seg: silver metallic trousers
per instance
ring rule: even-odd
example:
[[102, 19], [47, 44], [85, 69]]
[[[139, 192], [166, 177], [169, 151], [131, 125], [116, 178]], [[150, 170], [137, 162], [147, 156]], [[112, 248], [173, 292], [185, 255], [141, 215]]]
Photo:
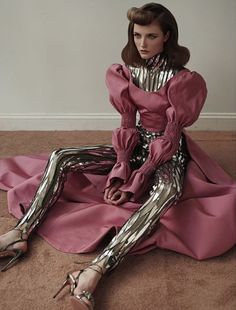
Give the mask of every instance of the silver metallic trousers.
[[[150, 178], [150, 187], [147, 193], [149, 194], [146, 201], [126, 222], [105, 248], [100, 255], [96, 257], [93, 261], [94, 264], [102, 261], [106, 271], [114, 269], [129, 251], [139, 242], [150, 234], [160, 218], [174, 202], [178, 200], [182, 192], [183, 183], [186, 166], [188, 158], [183, 137], [181, 137], [178, 150], [172, 159], [158, 167]], [[99, 175], [108, 174], [116, 162], [116, 154], [112, 146], [108, 145], [98, 145], [85, 147], [58, 149], [52, 153], [47, 164], [43, 177], [27, 211], [15, 226], [29, 234], [39, 225], [45, 215], [48, 208], [55, 204], [61, 193], [68, 173], [74, 171]], [[130, 163], [132, 169], [138, 169], [146, 159], [148, 155], [148, 148], [150, 141], [163, 134], [147, 131], [138, 123], [137, 128], [139, 134], [140, 140], [133, 153]]]

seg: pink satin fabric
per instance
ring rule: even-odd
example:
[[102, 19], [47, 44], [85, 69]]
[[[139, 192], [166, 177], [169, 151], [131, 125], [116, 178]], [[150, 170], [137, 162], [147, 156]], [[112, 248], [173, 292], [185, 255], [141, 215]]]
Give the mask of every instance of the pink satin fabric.
[[[60, 251], [72, 253], [82, 253], [94, 251], [103, 238], [108, 234], [114, 235], [124, 223], [141, 205], [139, 200], [126, 203], [118, 207], [106, 204], [103, 199], [103, 192], [112, 177], [116, 176], [116, 171], [125, 181], [124, 186], [130, 188], [128, 183], [135, 171], [131, 172], [127, 166], [128, 160], [137, 141], [137, 135], [134, 128], [135, 124], [133, 120], [137, 110], [141, 113], [148, 113], [147, 121], [153, 111], [162, 116], [162, 127], [164, 121], [167, 129], [164, 136], [152, 144], [148, 165], [157, 165], [165, 161], [175, 150], [175, 139], [184, 126], [188, 126], [196, 120], [199, 114], [206, 95], [202, 78], [198, 75], [185, 70], [173, 78], [157, 93], [147, 93], [137, 88], [130, 80], [127, 69], [116, 65], [108, 73], [108, 86], [112, 103], [116, 106], [122, 116], [123, 127], [115, 131], [113, 138], [113, 143], [118, 156], [118, 161], [110, 174], [105, 176], [76, 173], [70, 173], [61, 197], [55, 205], [49, 209], [46, 218], [41, 224], [37, 232], [54, 247]], [[169, 209], [161, 219], [157, 229], [146, 239], [141, 242], [133, 249], [132, 253], [143, 253], [157, 247], [171, 250], [188, 255], [197, 259], [203, 259], [219, 255], [230, 249], [236, 242], [236, 183], [186, 135], [187, 147], [191, 157], [185, 179], [183, 194], [179, 202]], [[19, 202], [27, 208], [36, 190], [47, 162], [48, 155], [37, 155], [33, 156], [19, 156], [0, 160], [0, 188], [7, 191], [9, 212], [19, 219], [22, 215]], [[188, 91], [182, 84], [187, 78]], [[178, 97], [180, 89], [184, 93], [183, 97]], [[133, 185], [138, 187], [138, 181], [133, 180]], [[127, 152], [122, 152], [123, 145], [127, 148]], [[145, 182], [150, 182], [147, 172]], [[112, 84], [117, 86], [114, 92]], [[200, 89], [196, 92], [199, 84]], [[156, 128], [161, 125], [157, 123]]]

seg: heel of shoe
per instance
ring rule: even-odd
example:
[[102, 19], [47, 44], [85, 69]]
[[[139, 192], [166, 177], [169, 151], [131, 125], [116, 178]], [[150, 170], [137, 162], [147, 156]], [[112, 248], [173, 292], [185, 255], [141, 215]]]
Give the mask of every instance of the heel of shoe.
[[54, 298], [56, 298], [65, 287], [70, 284], [68, 280], [68, 276], [67, 278], [63, 283], [62, 285], [53, 297]]

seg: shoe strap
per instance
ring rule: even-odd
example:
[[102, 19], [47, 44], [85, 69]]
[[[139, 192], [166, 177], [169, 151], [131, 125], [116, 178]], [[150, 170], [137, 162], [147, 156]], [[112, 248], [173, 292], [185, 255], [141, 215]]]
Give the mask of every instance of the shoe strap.
[[6, 249], [13, 245], [20, 242], [28, 242], [26, 241], [28, 240], [23, 238], [24, 231], [21, 230], [17, 228], [13, 228], [16, 230], [19, 230], [21, 233], [21, 235], [17, 240], [13, 241], [6, 246], [4, 250], [4, 251], [8, 250]]
[[[91, 269], [96, 272], [103, 276], [104, 274], [102, 267], [95, 263], [90, 264], [89, 266], [82, 270], [80, 271], [83, 271], [87, 268]], [[85, 262], [73, 262], [76, 264], [81, 265], [87, 263], [91, 263], [91, 261], [87, 261]], [[99, 268], [100, 270], [100, 271], [93, 268], [91, 267], [94, 266], [95, 266]]]
[[[102, 276], [104, 275], [104, 273], [102, 267], [97, 264], [91, 264], [91, 265], [86, 268], [88, 268], [98, 273]], [[99, 268], [101, 270], [98, 270], [94, 268], [93, 269], [93, 265], [95, 268], [95, 266]]]
[[[83, 292], [77, 295], [74, 295], [74, 297], [78, 299], [85, 305], [86, 305], [89, 310], [92, 310], [94, 306], [95, 302], [94, 303], [94, 298], [92, 294], [93, 293], [91, 293], [87, 291], [81, 291]], [[86, 302], [82, 299], [85, 298], [90, 302], [91, 302], [91, 306], [86, 303], [84, 303]]]

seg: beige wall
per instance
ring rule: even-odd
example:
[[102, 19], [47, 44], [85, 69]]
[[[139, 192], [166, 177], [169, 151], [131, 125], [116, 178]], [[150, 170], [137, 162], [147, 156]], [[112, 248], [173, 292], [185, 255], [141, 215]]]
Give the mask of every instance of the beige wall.
[[[143, 5], [144, 1], [89, 0], [85, 1], [77, 0], [0, 0], [0, 130], [37, 129], [109, 129], [117, 126], [119, 117], [109, 103], [104, 80], [105, 71], [109, 64], [121, 61], [120, 56], [121, 49], [126, 42], [127, 32], [127, 25], [126, 12], [129, 7]], [[190, 48], [192, 57], [188, 67], [201, 73], [207, 81], [209, 93], [207, 101], [200, 120], [193, 128], [198, 129], [234, 129], [236, 124], [236, 37], [233, 33], [236, 28], [235, 14], [236, 10], [236, 0], [167, 0], [160, 2], [169, 8], [175, 16], [179, 25], [180, 43]]]

